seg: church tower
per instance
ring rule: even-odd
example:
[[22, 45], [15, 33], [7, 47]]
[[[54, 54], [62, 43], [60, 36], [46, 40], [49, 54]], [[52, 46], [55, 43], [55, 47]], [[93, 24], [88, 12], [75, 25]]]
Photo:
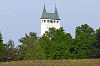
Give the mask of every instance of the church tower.
[[44, 6], [41, 18], [41, 37], [45, 32], [46, 31], [50, 30], [48, 29], [53, 27], [55, 28], [58, 29], [60, 28], [60, 20], [56, 6], [55, 8], [55, 12], [54, 13], [50, 13], [46, 12], [45, 4]]

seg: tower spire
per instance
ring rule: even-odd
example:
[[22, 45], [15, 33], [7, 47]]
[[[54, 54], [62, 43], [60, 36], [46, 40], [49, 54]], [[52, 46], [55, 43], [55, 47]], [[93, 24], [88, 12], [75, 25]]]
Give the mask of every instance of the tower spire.
[[58, 11], [57, 12], [56, 3], [55, 5], [55, 14], [56, 18], [60, 19], [59, 18]]
[[45, 14], [46, 16], [46, 12], [45, 3], [44, 6], [41, 18], [44, 18]]
[[45, 3], [44, 6], [43, 13], [46, 13]]
[[59, 13], [57, 11], [56, 4], [55, 2], [55, 13]]

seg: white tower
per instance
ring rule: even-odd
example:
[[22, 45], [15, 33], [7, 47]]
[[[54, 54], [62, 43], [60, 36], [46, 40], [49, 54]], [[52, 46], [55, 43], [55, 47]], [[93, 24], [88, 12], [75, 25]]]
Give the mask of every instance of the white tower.
[[53, 27], [55, 28], [58, 29], [60, 28], [60, 19], [58, 15], [57, 8], [55, 6], [55, 12], [53, 13], [47, 13], [45, 8], [45, 4], [44, 7], [41, 18], [41, 37], [45, 32], [46, 31], [50, 30], [48, 29]]

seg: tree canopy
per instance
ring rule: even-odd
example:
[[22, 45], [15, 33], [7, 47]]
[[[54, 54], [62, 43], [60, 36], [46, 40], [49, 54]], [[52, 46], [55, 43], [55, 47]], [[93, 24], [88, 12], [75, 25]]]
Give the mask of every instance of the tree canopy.
[[49, 28], [49, 31], [46, 31], [44, 35], [40, 37], [37, 36], [37, 33], [33, 32], [28, 33], [30, 34], [25, 34], [25, 36], [19, 39], [19, 42], [22, 44], [17, 46], [19, 47], [15, 47], [14, 41], [10, 39], [8, 42], [9, 43], [4, 44], [2, 39], [2, 35], [0, 32], [0, 61], [8, 61], [25, 60], [49, 60], [62, 59], [60, 60], [65, 59], [83, 59], [96, 58], [100, 58], [100, 28], [95, 31], [94, 32], [93, 28], [86, 24], [82, 24], [84, 25], [78, 26], [76, 27], [75, 32], [75, 38], [72, 38], [71, 34], [70, 33], [66, 33], [64, 29], [62, 28], [64, 27], [62, 27], [58, 29], [53, 28]]

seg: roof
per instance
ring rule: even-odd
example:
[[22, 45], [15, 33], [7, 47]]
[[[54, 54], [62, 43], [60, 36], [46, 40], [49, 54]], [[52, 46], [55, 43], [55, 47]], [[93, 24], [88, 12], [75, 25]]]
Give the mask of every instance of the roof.
[[60, 20], [57, 10], [56, 6], [55, 8], [55, 12], [53, 13], [47, 13], [45, 7], [45, 5], [42, 13], [41, 19], [49, 19]]

